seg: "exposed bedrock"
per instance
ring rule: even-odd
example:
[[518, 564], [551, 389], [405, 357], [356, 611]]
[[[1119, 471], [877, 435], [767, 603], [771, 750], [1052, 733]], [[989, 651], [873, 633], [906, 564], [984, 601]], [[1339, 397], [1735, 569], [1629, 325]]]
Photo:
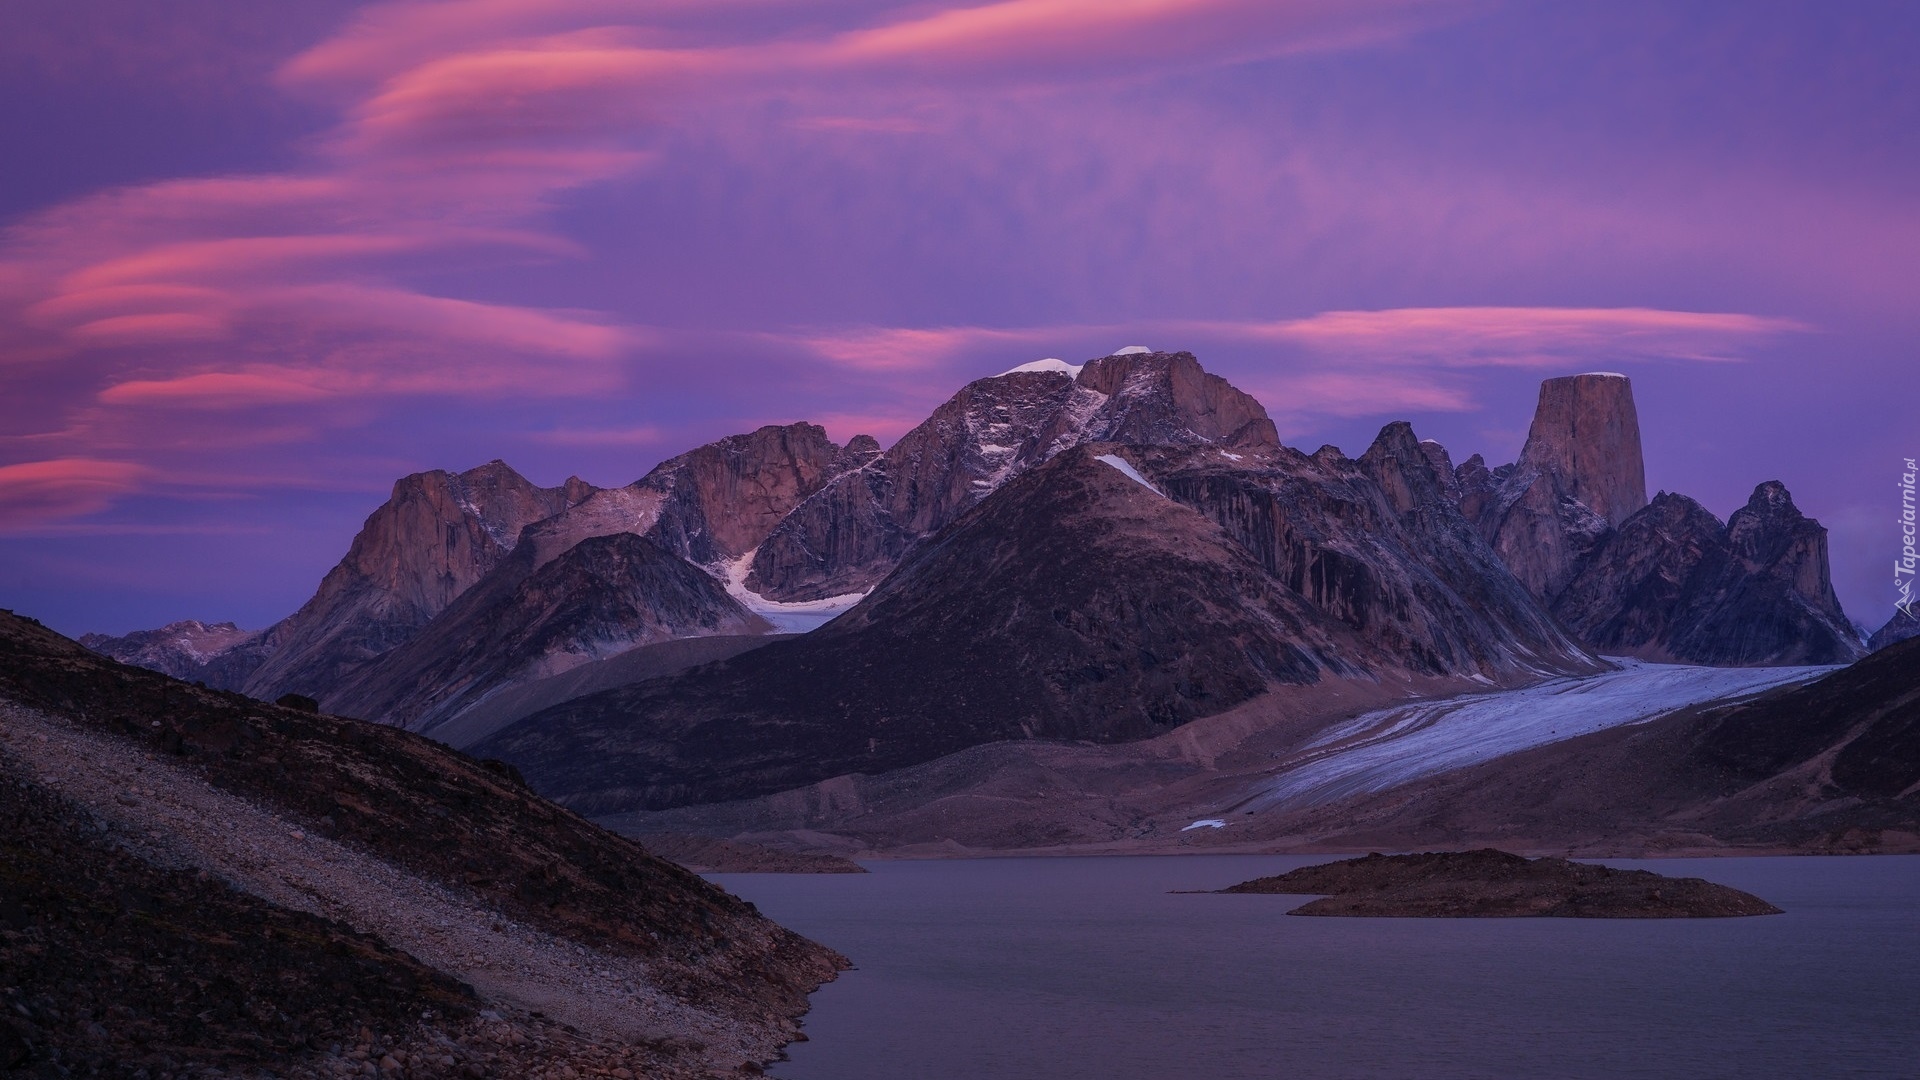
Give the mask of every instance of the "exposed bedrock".
[[1553, 612], [1593, 647], [1655, 659], [1708, 664], [1812, 664], [1849, 662], [1865, 652], [1831, 587], [1825, 528], [1798, 511], [1784, 485], [1771, 480], [1756, 487], [1748, 502], [1724, 523], [1686, 496], [1664, 493], [1608, 535], [1553, 605]]
[[970, 383], [875, 461], [838, 479], [783, 520], [757, 551], [747, 587], [775, 600], [810, 600], [866, 590], [884, 577], [908, 550], [1016, 476], [1072, 446], [1095, 441], [1147, 445], [1278, 446], [1277, 434], [1260, 403], [1218, 376], [1205, 372], [1190, 352], [1118, 354], [1090, 361], [1079, 370], [1019, 370]]

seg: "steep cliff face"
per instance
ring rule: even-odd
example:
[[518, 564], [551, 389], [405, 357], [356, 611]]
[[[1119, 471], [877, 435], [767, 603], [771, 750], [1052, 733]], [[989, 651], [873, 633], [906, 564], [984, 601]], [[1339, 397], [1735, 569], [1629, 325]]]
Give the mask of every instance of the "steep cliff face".
[[659, 464], [632, 485], [602, 490], [525, 531], [519, 543], [533, 545], [535, 569], [590, 537], [627, 533], [644, 536], [664, 550], [698, 565], [713, 566], [735, 559], [759, 545], [776, 523], [834, 478], [871, 460], [879, 449], [871, 436], [857, 436], [846, 448], [833, 443], [818, 424], [797, 423], [724, 438]]
[[1390, 657], [1413, 672], [1498, 677], [1534, 669], [1563, 670], [1592, 663], [1590, 657], [1558, 628], [1458, 512], [1430, 455], [1406, 423], [1389, 424], [1358, 461], [1325, 450], [1310, 457], [1279, 447], [1258, 452], [1213, 450], [1141, 450], [1136, 453], [1169, 496], [1211, 517], [1270, 574], [1325, 613], [1349, 625], [1371, 649], [1364, 666], [1375, 669]]
[[911, 546], [940, 528], [1012, 476], [1070, 444], [1079, 427], [1074, 421], [1102, 400], [1061, 371], [1017, 371], [969, 383], [890, 449], [834, 481], [787, 516], [757, 549], [746, 584], [749, 589], [779, 601], [813, 600], [865, 590], [886, 575]]
[[345, 689], [322, 700], [328, 710], [418, 730], [448, 718], [504, 688], [542, 678], [652, 642], [697, 636], [762, 634], [772, 629], [764, 620], [743, 608], [710, 576], [638, 535], [620, 533], [583, 540], [543, 565], [535, 566], [532, 545], [524, 545], [411, 639], [373, 663]]
[[1543, 602], [1557, 596], [1605, 534], [1647, 503], [1639, 429], [1630, 381], [1621, 375], [1594, 373], [1544, 380], [1527, 441], [1517, 463], [1489, 470], [1477, 454], [1457, 469], [1455, 480], [1461, 508], [1516, 576]]
[[1864, 652], [1830, 585], [1824, 528], [1798, 511], [1783, 484], [1769, 482], [1758, 485], [1746, 506], [1736, 511], [1725, 525], [1693, 500], [1665, 492], [1607, 537], [1552, 606], [1555, 614], [1593, 647], [1655, 659], [1710, 664], [1755, 665], [1845, 663]]
[[1522, 678], [1538, 671], [1590, 670], [1598, 663], [1563, 636], [1441, 494], [1434, 472], [1405, 425], [1395, 425], [1360, 462], [1269, 447], [1083, 445], [1020, 475], [913, 551], [859, 606], [821, 630], [679, 676], [581, 698], [527, 718], [475, 748], [516, 762], [539, 788], [586, 812], [650, 808], [763, 794], [843, 774], [900, 768], [988, 741], [1026, 738], [1122, 741], [1150, 736], [1278, 687], [1349, 678], [1372, 681], [1416, 674]]
[[1640, 431], [1630, 381], [1623, 374], [1591, 373], [1543, 380], [1536, 409], [1519, 465], [1558, 477], [1564, 492], [1615, 527], [1647, 503]]
[[882, 579], [909, 549], [1014, 477], [1074, 445], [1095, 441], [1147, 445], [1278, 445], [1277, 436], [1260, 403], [1204, 370], [1190, 353], [1129, 353], [1096, 359], [1076, 370], [1068, 366], [1024, 368], [969, 384], [871, 464], [840, 478], [789, 516], [756, 552], [746, 587], [773, 600], [811, 600], [863, 591]]
[[763, 427], [751, 433], [722, 439], [659, 465], [635, 486], [663, 495], [657, 519], [643, 532], [660, 547], [696, 564], [707, 565], [738, 557], [754, 549], [793, 508], [842, 472], [857, 464], [871, 438], [844, 449], [830, 440], [819, 425], [800, 423]]
[[[630, 486], [601, 490], [576, 479], [559, 488], [537, 488], [499, 461], [458, 475], [439, 472], [417, 474], [398, 481], [391, 499], [370, 517], [344, 560], [324, 579], [314, 598], [295, 615], [222, 656], [219, 664], [247, 668], [232, 684], [264, 699], [295, 691], [327, 702], [392, 703], [387, 691], [352, 691], [375, 660], [413, 640], [430, 621], [502, 564], [522, 542], [533, 542], [530, 564], [509, 574], [516, 583], [590, 537], [637, 533], [678, 558], [709, 565], [736, 558], [755, 547], [774, 523], [839, 472], [858, 466], [878, 448], [865, 436], [846, 449], [830, 441], [818, 425], [799, 423], [728, 437], [664, 462]], [[592, 652], [601, 646], [583, 638], [571, 652]], [[638, 622], [629, 630], [641, 640], [651, 631]], [[504, 602], [512, 589], [488, 595]]]
[[[1637, 417], [1630, 383], [1623, 375], [1589, 374], [1543, 381], [1536, 413], [1520, 461], [1490, 470], [1477, 454], [1454, 470], [1452, 498], [1517, 578], [1590, 646], [1657, 659], [1713, 664], [1792, 664], [1842, 662], [1859, 655], [1857, 640], [1829, 584], [1825, 530], [1797, 510], [1783, 485], [1762, 484], [1747, 505], [1724, 524], [1691, 499], [1667, 493], [1647, 503]], [[1444, 461], [1444, 450], [1427, 449], [1429, 461]]]
[[593, 489], [576, 479], [558, 488], [539, 488], [506, 465], [497, 461], [460, 474], [435, 471], [410, 475], [396, 482], [391, 498], [369, 517], [342, 562], [326, 575], [314, 597], [296, 613], [232, 653], [253, 652], [260, 660], [243, 684], [247, 694], [270, 699], [290, 691], [322, 698], [336, 690], [358, 668], [408, 639], [509, 554], [521, 529], [589, 495]]
[[1190, 352], [1118, 354], [1089, 361], [1076, 378], [1079, 386], [1107, 396], [1107, 400], [1086, 422], [1082, 440], [1164, 446], [1196, 445], [1277, 446], [1280, 441], [1261, 403], [1218, 376], [1205, 372]]

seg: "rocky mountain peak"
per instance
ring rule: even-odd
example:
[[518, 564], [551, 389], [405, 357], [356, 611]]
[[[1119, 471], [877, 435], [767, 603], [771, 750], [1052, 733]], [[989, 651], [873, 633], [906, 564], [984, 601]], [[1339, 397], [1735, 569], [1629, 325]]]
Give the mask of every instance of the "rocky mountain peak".
[[205, 678], [204, 669], [210, 660], [255, 638], [257, 633], [243, 630], [232, 622], [207, 623], [192, 619], [173, 622], [154, 630], [138, 631], [122, 636], [86, 634], [78, 642], [91, 651], [118, 661], [191, 680]]
[[870, 435], [861, 434], [853, 437], [843, 449], [841, 463], [843, 471], [864, 466], [882, 454], [883, 450], [877, 439]]
[[1057, 361], [1039, 361], [969, 383], [884, 453], [856, 470], [845, 473], [778, 525], [756, 552], [746, 587], [769, 598], [786, 601], [814, 600], [865, 590], [886, 575], [907, 550], [1016, 477], [1072, 447], [1094, 442], [1134, 445], [1279, 447], [1278, 435], [1259, 402], [1201, 368], [1191, 353], [1135, 349], [1096, 359], [1078, 367]]
[[635, 486], [663, 493], [667, 498], [649, 535], [665, 548], [700, 565], [739, 557], [755, 548], [798, 503], [822, 488], [845, 468], [844, 450], [817, 424], [800, 422], [786, 425], [766, 425], [750, 433], [723, 438], [659, 465]]
[[1798, 529], [1808, 518], [1793, 502], [1793, 495], [1780, 480], [1768, 480], [1754, 487], [1745, 504], [1725, 520], [1728, 533], [1744, 546], [1755, 546], [1780, 538], [1780, 534]]
[[[1436, 506], [1449, 501], [1443, 476], [1451, 481], [1451, 472], [1437, 467], [1428, 446], [1439, 447], [1437, 443], [1424, 443], [1416, 437], [1409, 422], [1397, 421], [1383, 427], [1374, 442], [1359, 460], [1359, 464], [1380, 484], [1397, 513], [1405, 514], [1418, 508]], [[1440, 447], [1439, 455], [1444, 461], [1446, 451]]]
[[1088, 423], [1087, 440], [1150, 445], [1189, 445], [1210, 444], [1279, 446], [1279, 438], [1262, 404], [1221, 377], [1204, 371], [1190, 352], [1125, 352], [1092, 360], [1080, 369], [1077, 384], [1106, 396], [1109, 400]]
[[1841, 625], [1847, 625], [1831, 585], [1826, 528], [1804, 515], [1795, 505], [1788, 490], [1778, 480], [1758, 484], [1746, 505], [1732, 513], [1727, 522], [1727, 539], [1733, 554], [1750, 573], [1765, 573], [1790, 583], [1793, 591], [1823, 611], [1828, 611]]
[[1768, 481], [1724, 525], [1695, 500], [1665, 491], [1604, 538], [1553, 604], [1553, 612], [1594, 647], [1658, 660], [1718, 664], [1846, 663], [1862, 654], [1858, 636], [1842, 611], [1830, 583], [1825, 529], [1799, 512], [1783, 485]]
[[577, 476], [568, 476], [562, 487], [566, 503], [570, 506], [577, 505], [593, 495], [599, 489]]
[[1647, 503], [1640, 431], [1629, 378], [1614, 373], [1590, 373], [1543, 380], [1537, 407], [1518, 465], [1555, 476], [1562, 490], [1616, 527]]
[[246, 691], [269, 700], [289, 691], [319, 697], [341, 684], [348, 673], [404, 641], [492, 569], [510, 552], [523, 528], [567, 508], [579, 488], [540, 488], [500, 461], [457, 474], [436, 470], [412, 474], [396, 481], [390, 499], [369, 516], [342, 561], [327, 574], [313, 598], [296, 613], [263, 633], [250, 647], [259, 663], [244, 676]]

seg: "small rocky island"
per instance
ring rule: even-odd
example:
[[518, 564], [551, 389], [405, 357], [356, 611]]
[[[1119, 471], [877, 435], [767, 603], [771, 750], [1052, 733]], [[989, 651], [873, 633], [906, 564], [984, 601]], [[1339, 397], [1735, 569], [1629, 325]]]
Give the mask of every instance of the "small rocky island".
[[1301, 868], [1285, 874], [1252, 880], [1219, 891], [1226, 893], [1325, 894], [1288, 913], [1296, 915], [1372, 917], [1482, 918], [1499, 917], [1654, 918], [1726, 917], [1777, 914], [1781, 910], [1748, 893], [1696, 878], [1673, 878], [1642, 870], [1626, 870], [1550, 857], [1531, 859], [1490, 848], [1463, 852], [1436, 852], [1389, 856], [1379, 854]]

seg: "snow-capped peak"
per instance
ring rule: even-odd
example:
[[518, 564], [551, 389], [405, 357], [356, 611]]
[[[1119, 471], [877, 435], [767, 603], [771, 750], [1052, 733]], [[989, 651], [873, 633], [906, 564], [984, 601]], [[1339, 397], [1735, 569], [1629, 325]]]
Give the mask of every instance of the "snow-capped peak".
[[1126, 355], [1138, 355], [1149, 354], [1153, 351], [1149, 347], [1142, 345], [1130, 345], [1118, 349], [1109, 355], [1117, 356]]
[[1006, 375], [1024, 372], [1060, 372], [1077, 378], [1082, 366], [1069, 364], [1058, 358], [1045, 358], [1016, 366], [1001, 374]]

